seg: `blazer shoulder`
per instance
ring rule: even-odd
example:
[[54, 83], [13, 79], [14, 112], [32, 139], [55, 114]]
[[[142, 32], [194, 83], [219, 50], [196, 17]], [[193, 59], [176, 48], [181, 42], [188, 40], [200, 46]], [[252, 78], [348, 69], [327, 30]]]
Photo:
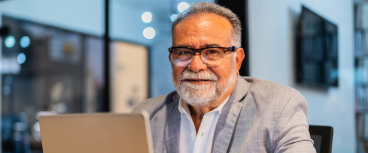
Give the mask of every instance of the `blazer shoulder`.
[[169, 103], [173, 101], [173, 97], [176, 93], [176, 91], [174, 91], [169, 94], [165, 95], [163, 95], [155, 97], [145, 100], [137, 105], [133, 110], [132, 113], [138, 113], [142, 111], [146, 111], [147, 112], [151, 115], [153, 115], [154, 112], [156, 112], [163, 107]]
[[297, 90], [291, 87], [274, 82], [270, 81], [263, 80], [258, 78], [250, 77], [244, 77], [244, 79], [248, 82], [252, 84], [251, 91], [259, 93], [268, 94], [268, 95], [273, 93], [276, 94], [289, 95], [291, 96], [295, 94], [300, 94]]
[[[250, 77], [246, 78], [244, 79], [250, 83], [251, 83], [251, 87], [249, 91], [249, 93], [253, 98], [260, 111], [262, 110], [265, 111], [270, 108], [276, 108], [281, 111], [284, 108], [288, 105], [294, 105], [292, 104], [296, 102], [299, 103], [305, 103], [302, 105], [306, 105], [306, 101], [299, 91], [291, 87], [287, 86], [277, 83], [260, 79], [256, 78], [248, 78]], [[290, 104], [289, 101], [294, 101]]]

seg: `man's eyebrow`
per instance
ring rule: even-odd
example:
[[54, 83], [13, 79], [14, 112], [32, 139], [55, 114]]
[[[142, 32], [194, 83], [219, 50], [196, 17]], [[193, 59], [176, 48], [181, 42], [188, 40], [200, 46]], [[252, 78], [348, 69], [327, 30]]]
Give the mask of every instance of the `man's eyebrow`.
[[203, 46], [204, 48], [207, 47], [222, 47], [218, 44], [207, 44]]
[[[207, 44], [203, 46], [200, 48], [213, 47], [222, 47], [218, 44]], [[193, 48], [191, 46], [187, 45], [179, 45], [174, 47], [188, 47]]]
[[176, 47], [191, 47], [188, 45], [179, 45], [177, 46], [173, 46]]

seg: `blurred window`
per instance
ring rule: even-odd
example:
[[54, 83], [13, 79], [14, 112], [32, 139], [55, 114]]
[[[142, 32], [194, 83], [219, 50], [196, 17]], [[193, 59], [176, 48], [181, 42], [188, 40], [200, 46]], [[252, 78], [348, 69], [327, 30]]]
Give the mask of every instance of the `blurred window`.
[[38, 116], [42, 114], [86, 113], [99, 111], [99, 106], [103, 101], [104, 78], [103, 63], [103, 39], [96, 37], [32, 22], [8, 17], [3, 17], [2, 22], [3, 26], [10, 27], [10, 33], [6, 37], [11, 39], [11, 46], [4, 42], [2, 46], [2, 89], [2, 136], [3, 152], [19, 152], [16, 150], [41, 150], [41, 140], [38, 122]]

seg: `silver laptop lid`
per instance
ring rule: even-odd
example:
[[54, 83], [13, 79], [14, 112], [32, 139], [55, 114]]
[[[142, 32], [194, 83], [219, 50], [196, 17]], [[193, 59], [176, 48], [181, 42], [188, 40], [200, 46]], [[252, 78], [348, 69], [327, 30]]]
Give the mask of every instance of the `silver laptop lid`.
[[40, 116], [40, 124], [42, 144], [44, 153], [126, 153], [153, 153], [150, 129], [147, 114], [143, 113], [144, 114], [83, 114], [61, 115], [54, 115]]

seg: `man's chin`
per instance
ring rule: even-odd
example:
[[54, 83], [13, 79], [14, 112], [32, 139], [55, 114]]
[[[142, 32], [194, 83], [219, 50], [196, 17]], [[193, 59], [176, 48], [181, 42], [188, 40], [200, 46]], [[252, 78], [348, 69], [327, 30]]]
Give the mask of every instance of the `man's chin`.
[[204, 99], [201, 97], [202, 98], [196, 97], [182, 97], [185, 102], [190, 105], [194, 107], [205, 107], [209, 105], [213, 100], [208, 99]]
[[196, 85], [210, 85], [217, 82], [213, 81], [181, 81], [182, 84], [187, 83], [187, 84]]
[[216, 95], [216, 94], [209, 92], [205, 92], [202, 90], [184, 90], [186, 91], [179, 92], [180, 97], [186, 102], [192, 106], [206, 106], [208, 105], [215, 99]]

